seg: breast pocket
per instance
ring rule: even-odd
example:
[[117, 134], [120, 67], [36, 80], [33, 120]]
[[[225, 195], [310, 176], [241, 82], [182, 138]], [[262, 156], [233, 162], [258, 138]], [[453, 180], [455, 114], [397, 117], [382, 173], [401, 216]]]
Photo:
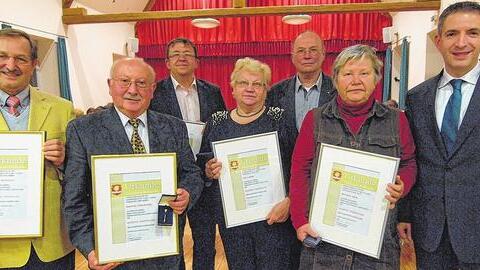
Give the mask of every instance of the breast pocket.
[[394, 136], [389, 137], [383, 136], [372, 136], [368, 138], [368, 143], [371, 149], [371, 152], [374, 152], [380, 154], [392, 156], [399, 156], [398, 143], [398, 139]]

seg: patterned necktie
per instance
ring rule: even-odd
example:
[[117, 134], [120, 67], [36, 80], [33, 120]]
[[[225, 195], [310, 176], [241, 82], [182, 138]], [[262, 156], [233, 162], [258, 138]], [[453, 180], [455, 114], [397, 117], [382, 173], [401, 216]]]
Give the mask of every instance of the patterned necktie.
[[446, 148], [448, 154], [450, 154], [453, 148], [456, 139], [458, 128], [460, 115], [461, 101], [462, 97], [461, 90], [461, 86], [464, 80], [458, 79], [454, 79], [449, 82], [453, 88], [453, 92], [448, 101], [444, 114], [442, 123], [441, 132]]
[[20, 113], [19, 112], [17, 109], [20, 104], [20, 101], [18, 97], [14, 96], [9, 96], [6, 101], [6, 103], [8, 106], [8, 112], [12, 115], [16, 117], [19, 116]]
[[142, 154], [146, 153], [146, 151], [143, 143], [139, 135], [138, 130], [139, 124], [139, 120], [137, 119], [131, 119], [127, 122], [133, 127], [133, 131], [132, 135], [131, 140], [132, 147], [134, 154]]

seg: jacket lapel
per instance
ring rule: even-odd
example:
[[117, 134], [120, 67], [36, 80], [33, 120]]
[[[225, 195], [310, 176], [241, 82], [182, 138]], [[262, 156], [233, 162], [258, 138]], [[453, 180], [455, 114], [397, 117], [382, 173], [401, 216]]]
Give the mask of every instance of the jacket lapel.
[[153, 116], [150, 112], [151, 111], [147, 111], [148, 130], [149, 146], [150, 153], [158, 153], [162, 152], [162, 146], [161, 148], [162, 142], [159, 140], [163, 137], [157, 131], [161, 130], [162, 124], [158, 119], [158, 118]]
[[41, 130], [44, 123], [51, 108], [51, 104], [47, 102], [44, 96], [34, 87], [30, 87], [30, 110], [29, 115], [28, 130], [36, 131], [37, 130]]
[[426, 124], [431, 131], [432, 132], [434, 141], [440, 151], [445, 160], [447, 157], [447, 153], [445, 145], [439, 129], [437, 124], [435, 106], [436, 94], [438, 87], [438, 82], [442, 76], [443, 72], [440, 73], [430, 81], [431, 83], [425, 86], [426, 90], [423, 104], [427, 104], [425, 108], [426, 112], [424, 113], [425, 117]]
[[211, 116], [207, 115], [207, 108], [209, 107], [207, 94], [205, 90], [204, 91], [204, 86], [202, 82], [198, 80], [196, 80], [197, 90], [199, 100], [200, 114], [200, 119], [207, 119]]
[[293, 76], [289, 81], [285, 90], [285, 94], [284, 97], [279, 100], [280, 108], [284, 108], [285, 109], [286, 117], [287, 121], [296, 129], [295, 103], [295, 93], [296, 91], [295, 86], [296, 76]]
[[479, 107], [480, 105], [480, 76], [476, 84], [473, 94], [470, 101], [466, 112], [459, 129], [455, 144], [452, 150], [452, 155], [454, 154], [467, 138], [473, 129], [479, 125], [480, 121]]
[[166, 104], [170, 109], [170, 111], [171, 115], [181, 119], [183, 119], [181, 112], [176, 95], [174, 86], [171, 77], [169, 76], [165, 83], [166, 83], [165, 87], [167, 100], [166, 99], [167, 104]]
[[101, 136], [105, 138], [109, 137], [111, 141], [107, 142], [114, 150], [112, 152], [116, 154], [133, 154], [132, 146], [123, 126], [119, 116], [116, 111], [114, 107], [108, 109], [109, 113], [105, 114], [102, 125], [104, 131], [102, 132], [106, 132], [109, 134], [106, 136]]

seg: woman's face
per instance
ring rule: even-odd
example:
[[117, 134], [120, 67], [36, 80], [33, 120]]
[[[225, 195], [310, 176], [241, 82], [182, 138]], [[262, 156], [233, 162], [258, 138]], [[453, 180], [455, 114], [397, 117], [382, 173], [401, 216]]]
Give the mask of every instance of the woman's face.
[[264, 105], [267, 94], [267, 89], [262, 79], [262, 75], [260, 73], [256, 73], [243, 70], [241, 70], [238, 74], [236, 81], [234, 83], [233, 92], [233, 96], [237, 103], [237, 106], [242, 109], [255, 108]]
[[349, 60], [340, 70], [336, 80], [336, 84], [339, 95], [344, 102], [350, 105], [360, 105], [366, 102], [375, 89], [376, 83], [375, 75], [371, 60], [367, 58], [363, 58], [359, 60]]

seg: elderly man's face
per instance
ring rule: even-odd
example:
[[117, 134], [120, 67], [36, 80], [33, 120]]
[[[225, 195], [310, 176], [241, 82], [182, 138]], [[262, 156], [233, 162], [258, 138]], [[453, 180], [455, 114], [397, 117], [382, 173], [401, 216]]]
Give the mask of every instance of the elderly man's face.
[[153, 93], [155, 88], [155, 84], [146, 64], [140, 61], [131, 59], [127, 60], [121, 60], [122, 62], [118, 63], [113, 72], [113, 78], [109, 79], [109, 91], [115, 106], [124, 114], [130, 118], [136, 118], [148, 109], [150, 102], [153, 97]]
[[359, 60], [349, 60], [339, 71], [339, 73], [336, 79], [336, 85], [339, 95], [344, 102], [350, 105], [360, 105], [366, 102], [375, 89], [376, 83], [375, 75], [371, 60], [367, 58], [363, 58]]
[[298, 73], [302, 74], [307, 73], [313, 73], [321, 71], [321, 67], [323, 63], [325, 57], [324, 50], [322, 43], [320, 39], [316, 34], [312, 33], [304, 33], [296, 39], [293, 46], [292, 57], [292, 61]]
[[31, 59], [31, 52], [29, 42], [25, 38], [19, 37], [10, 37], [6, 36], [4, 37], [0, 37], [0, 89], [11, 95], [15, 95], [17, 94], [27, 87], [33, 74], [34, 68], [35, 70], [36, 61]]
[[195, 56], [193, 47], [182, 43], [175, 43], [169, 50], [169, 54], [166, 63], [167, 67], [171, 73], [174, 77], [185, 76], [193, 76], [194, 72], [198, 65], [198, 60]]
[[480, 14], [473, 12], [458, 12], [450, 15], [445, 19], [442, 31], [436, 37], [436, 45], [443, 57], [445, 63], [445, 67], [448, 73], [456, 77], [461, 77], [475, 67], [478, 62], [480, 50]]

